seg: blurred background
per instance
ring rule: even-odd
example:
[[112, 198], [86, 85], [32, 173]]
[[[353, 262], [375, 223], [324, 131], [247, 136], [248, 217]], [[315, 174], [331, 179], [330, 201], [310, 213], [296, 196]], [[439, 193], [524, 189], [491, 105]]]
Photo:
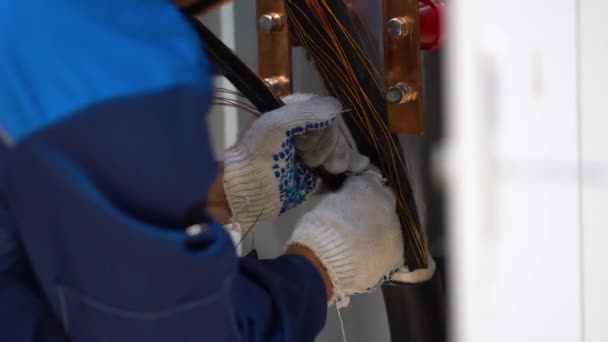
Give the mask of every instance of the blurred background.
[[[457, 342], [492, 341], [527, 341], [608, 342], [608, 325], [603, 324], [608, 311], [608, 254], [605, 247], [608, 243], [608, 123], [604, 80], [608, 79], [608, 23], [604, 18], [608, 3], [601, 0], [538, 0], [534, 1], [446, 0], [442, 45], [438, 50], [422, 52], [425, 135], [403, 135], [401, 141], [408, 161], [429, 247], [438, 264], [443, 281], [447, 316], [426, 322], [431, 330], [449, 328], [448, 340]], [[256, 1], [237, 0], [206, 15], [202, 20], [254, 70], [258, 66]], [[357, 297], [341, 312], [347, 342], [391, 341], [383, 295], [379, 292]], [[278, 256], [297, 219], [307, 208], [297, 208], [271, 226], [248, 237], [240, 247], [244, 253], [255, 247], [262, 257]], [[217, 107], [210, 116], [218, 158], [252, 119], [231, 107]], [[293, 91], [323, 93], [322, 83], [300, 47], [293, 50]], [[343, 338], [335, 307], [318, 342], [339, 341]], [[381, 32], [382, 22], [372, 21], [379, 7], [370, 1], [353, 1], [357, 6], [370, 5], [368, 24]], [[414, 336], [409, 342], [436, 342], [436, 337]], [[231, 87], [222, 77], [217, 79], [218, 86]], [[404, 315], [404, 324], [417, 318]]]

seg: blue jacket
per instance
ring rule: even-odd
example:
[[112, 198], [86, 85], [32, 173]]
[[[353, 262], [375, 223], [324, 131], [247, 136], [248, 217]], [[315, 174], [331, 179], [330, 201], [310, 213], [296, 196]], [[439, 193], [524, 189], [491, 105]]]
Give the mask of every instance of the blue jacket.
[[[0, 340], [8, 342], [110, 341], [114, 342], [291, 341], [312, 341], [325, 323], [326, 301], [322, 280], [311, 264], [297, 256], [285, 256], [263, 262], [252, 256], [238, 260], [230, 236], [204, 212], [196, 215], [217, 169], [209, 148], [205, 118], [212, 95], [210, 68], [195, 34], [169, 0], [0, 0], [0, 130], [11, 142], [0, 143]], [[183, 232], [188, 225], [202, 221], [209, 228], [198, 236], [189, 237]]]

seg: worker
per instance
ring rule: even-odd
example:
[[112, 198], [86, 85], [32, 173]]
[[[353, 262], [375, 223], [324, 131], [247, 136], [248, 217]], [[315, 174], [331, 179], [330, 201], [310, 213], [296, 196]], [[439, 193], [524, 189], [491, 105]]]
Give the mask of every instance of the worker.
[[[395, 210], [395, 198], [369, 162], [346, 144], [335, 123], [343, 107], [333, 98], [299, 94], [285, 99], [286, 107], [262, 115], [225, 154], [222, 172], [212, 157], [204, 116], [213, 100], [212, 70], [190, 25], [178, 8], [169, 0], [34, 0], [0, 2], [0, 265], [0, 340], [10, 342], [90, 342], [313, 341], [324, 325], [328, 304], [346, 305], [350, 296], [376, 287], [386, 275], [403, 263], [401, 234]], [[297, 224], [283, 256], [273, 260], [260, 260], [254, 255], [238, 259], [233, 244], [222, 223], [221, 207], [244, 229], [273, 218], [306, 200], [320, 183], [312, 169], [320, 166], [334, 173], [352, 173], [340, 190], [327, 194]]]

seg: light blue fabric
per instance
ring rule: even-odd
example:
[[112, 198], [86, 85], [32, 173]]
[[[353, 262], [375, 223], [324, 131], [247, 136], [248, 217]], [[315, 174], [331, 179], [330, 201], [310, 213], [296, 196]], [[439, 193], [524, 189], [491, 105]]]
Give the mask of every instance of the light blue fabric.
[[16, 142], [48, 125], [80, 111], [95, 103], [110, 101], [115, 97], [131, 96], [153, 92], [178, 84], [199, 84], [203, 87], [209, 87], [208, 67], [200, 52], [200, 45], [197, 38], [176, 8], [167, 0], [40, 0], [28, 1], [0, 0], [0, 93], [0, 127]]

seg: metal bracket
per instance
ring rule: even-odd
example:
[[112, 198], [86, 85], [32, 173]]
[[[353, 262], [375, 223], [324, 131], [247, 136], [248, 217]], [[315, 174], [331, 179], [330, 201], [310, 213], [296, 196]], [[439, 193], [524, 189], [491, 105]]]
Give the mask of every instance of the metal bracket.
[[[419, 0], [383, 0], [383, 20], [386, 24], [384, 32], [384, 52], [386, 95], [388, 115], [388, 126], [393, 133], [422, 134], [424, 130], [422, 99], [421, 50], [421, 38], [419, 4]], [[278, 96], [284, 96], [292, 93], [292, 76], [291, 41], [288, 28], [284, 0], [257, 0], [258, 38], [259, 75], [270, 89]]]
[[257, 7], [258, 29], [258, 42], [259, 74], [269, 88], [278, 96], [284, 96], [292, 93], [292, 68], [291, 45], [287, 22], [286, 12], [283, 0], [257, 0]]
[[386, 26], [384, 32], [384, 46], [385, 80], [387, 92], [388, 123], [390, 130], [394, 133], [422, 134], [424, 130], [422, 99], [421, 50], [419, 11], [419, 0], [383, 0], [383, 18]]

